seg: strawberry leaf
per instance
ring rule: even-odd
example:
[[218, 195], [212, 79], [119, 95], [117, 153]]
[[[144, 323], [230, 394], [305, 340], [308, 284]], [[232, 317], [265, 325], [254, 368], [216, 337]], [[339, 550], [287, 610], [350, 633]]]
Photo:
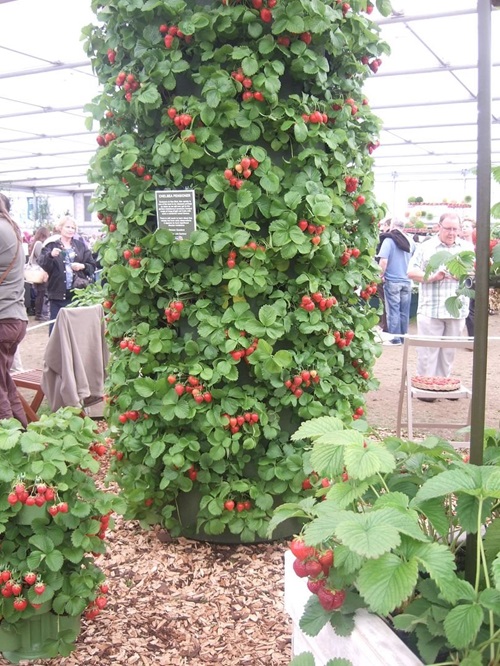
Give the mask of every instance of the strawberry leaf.
[[418, 577], [418, 565], [415, 559], [406, 561], [393, 553], [387, 552], [377, 559], [368, 560], [361, 568], [358, 578], [358, 589], [372, 611], [382, 615], [386, 615], [403, 602], [413, 593]]

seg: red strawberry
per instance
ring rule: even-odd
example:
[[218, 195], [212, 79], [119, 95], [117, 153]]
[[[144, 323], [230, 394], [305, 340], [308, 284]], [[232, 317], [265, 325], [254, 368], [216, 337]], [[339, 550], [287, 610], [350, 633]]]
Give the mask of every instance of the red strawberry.
[[306, 545], [304, 541], [301, 537], [295, 537], [289, 544], [290, 549], [297, 559], [303, 562], [305, 559], [314, 555], [315, 551], [314, 547]]
[[294, 571], [298, 577], [303, 578], [307, 577], [308, 575], [306, 568], [305, 563], [298, 559], [296, 559], [293, 563], [293, 567]]

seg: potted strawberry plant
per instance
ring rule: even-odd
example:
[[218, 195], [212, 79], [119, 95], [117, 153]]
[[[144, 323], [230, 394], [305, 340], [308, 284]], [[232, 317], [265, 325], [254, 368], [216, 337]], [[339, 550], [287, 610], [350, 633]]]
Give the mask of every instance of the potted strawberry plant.
[[[128, 515], [149, 523], [161, 521], [173, 534], [194, 533], [214, 540], [232, 535], [247, 542], [264, 537], [275, 502], [297, 498], [302, 491], [301, 447], [287, 440], [302, 419], [333, 413], [346, 420], [363, 415], [363, 393], [376, 386], [370, 372], [377, 349], [371, 332], [379, 317], [369, 303], [378, 276], [373, 257], [381, 209], [373, 198], [372, 152], [377, 146], [379, 124], [362, 92], [363, 81], [380, 66], [382, 52], [387, 51], [370, 16], [373, 5], [365, 0], [348, 3], [216, 0], [104, 4], [91, 3], [101, 24], [85, 28], [86, 48], [104, 90], [87, 108], [101, 126], [90, 174], [97, 186], [93, 206], [107, 232], [100, 251], [104, 272], [108, 338], [112, 352], [108, 385], [108, 417], [116, 455], [112, 471], [128, 503]], [[194, 191], [197, 228], [184, 235], [158, 223], [155, 195], [165, 191]], [[195, 516], [186, 517], [185, 500], [195, 494]]]
[[[270, 525], [271, 531], [281, 520], [296, 517], [307, 522], [302, 534], [293, 540], [288, 584], [293, 585], [297, 576], [306, 580], [310, 593], [300, 623], [301, 634], [314, 650], [314, 639], [325, 626], [330, 629], [329, 656], [341, 658], [347, 654], [338, 651], [338, 636], [347, 637], [356, 627], [357, 647], [348, 654], [359, 657], [353, 663], [379, 663], [361, 649], [358, 609], [363, 608], [384, 617], [394, 628], [409, 634], [409, 642], [422, 661], [418, 663], [412, 655], [398, 658], [397, 663], [493, 665], [500, 663], [500, 623], [498, 601], [500, 597], [499, 513], [500, 481], [500, 433], [486, 431], [484, 466], [469, 465], [468, 459], [443, 440], [433, 437], [417, 443], [391, 437], [382, 442], [368, 436], [365, 428], [345, 427], [340, 420], [330, 417], [321, 417], [303, 423], [291, 439], [313, 441], [312, 449], [306, 456], [306, 468], [315, 471], [308, 497], [298, 503], [279, 506]], [[463, 568], [466, 532], [475, 534], [476, 576], [472, 582], [465, 580]], [[391, 640], [384, 662], [383, 642], [376, 639], [372, 640], [382, 663], [393, 663], [395, 649]]]
[[0, 648], [5, 658], [15, 663], [22, 659], [48, 658], [58, 654], [67, 655], [72, 650], [80, 629], [80, 617], [84, 612], [91, 619], [105, 606], [107, 587], [103, 573], [95, 561], [105, 551], [105, 534], [110, 522], [110, 514], [122, 503], [118, 498], [97, 488], [93, 476], [99, 469], [98, 459], [105, 449], [91, 419], [81, 417], [74, 409], [65, 409], [50, 415], [44, 415], [23, 432], [15, 419], [3, 421], [0, 438]]

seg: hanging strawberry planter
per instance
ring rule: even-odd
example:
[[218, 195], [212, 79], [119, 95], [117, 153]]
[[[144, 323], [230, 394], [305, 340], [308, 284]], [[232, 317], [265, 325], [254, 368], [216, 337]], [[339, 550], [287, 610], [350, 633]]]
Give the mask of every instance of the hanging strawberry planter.
[[[246, 542], [264, 537], [276, 497], [286, 501], [300, 496], [305, 477], [300, 446], [289, 442], [289, 434], [306, 418], [333, 413], [348, 421], [363, 414], [363, 393], [376, 385], [370, 374], [375, 352], [371, 330], [378, 318], [366, 294], [378, 275], [372, 259], [381, 211], [373, 197], [372, 153], [379, 125], [362, 93], [362, 84], [386, 47], [380, 43], [366, 0], [332, 4], [291, 0], [208, 3], [146, 1], [92, 4], [101, 25], [86, 27], [87, 49], [104, 90], [87, 108], [100, 123], [99, 147], [91, 165], [91, 177], [98, 185], [93, 205], [107, 232], [100, 252], [105, 269], [108, 342], [113, 351], [108, 386], [108, 419], [115, 441], [114, 474], [129, 505], [129, 515], [149, 523], [160, 521], [175, 534], [181, 532], [177, 504], [194, 488], [200, 499], [195, 528], [207, 537], [233, 533]], [[194, 192], [197, 228], [184, 235], [158, 223], [156, 195], [167, 192]]]

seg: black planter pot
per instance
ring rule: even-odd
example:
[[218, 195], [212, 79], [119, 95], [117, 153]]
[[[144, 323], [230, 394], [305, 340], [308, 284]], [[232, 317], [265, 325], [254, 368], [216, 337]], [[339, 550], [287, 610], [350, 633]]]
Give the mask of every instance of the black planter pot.
[[[177, 510], [179, 521], [182, 527], [182, 535], [187, 538], [211, 543], [228, 544], [268, 543], [273, 541], [277, 541], [292, 537], [295, 534], [299, 533], [302, 527], [302, 522], [297, 519], [290, 519], [285, 521], [278, 526], [273, 533], [272, 538], [262, 538], [257, 536], [251, 541], [243, 541], [240, 534], [233, 534], [227, 528], [222, 534], [214, 535], [208, 534], [202, 529], [197, 528], [197, 522], [201, 493], [194, 489], [186, 493], [179, 493], [176, 500]], [[275, 507], [281, 503], [280, 498], [275, 498]]]

